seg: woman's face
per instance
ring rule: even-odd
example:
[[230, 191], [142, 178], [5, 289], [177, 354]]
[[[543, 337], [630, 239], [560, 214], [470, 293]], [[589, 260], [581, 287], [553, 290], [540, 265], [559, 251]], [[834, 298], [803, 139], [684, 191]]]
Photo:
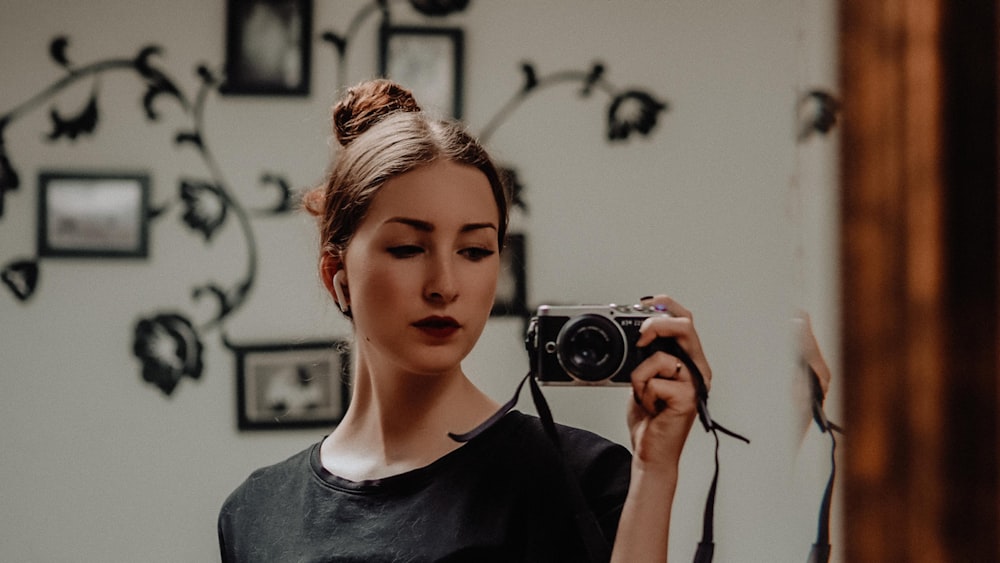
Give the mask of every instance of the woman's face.
[[461, 360], [471, 351], [486, 324], [494, 299], [499, 268], [498, 228], [499, 212], [487, 177], [475, 167], [440, 160], [389, 180], [383, 185], [348, 246], [343, 261], [359, 352], [370, 365], [422, 374], [439, 374], [458, 370]]

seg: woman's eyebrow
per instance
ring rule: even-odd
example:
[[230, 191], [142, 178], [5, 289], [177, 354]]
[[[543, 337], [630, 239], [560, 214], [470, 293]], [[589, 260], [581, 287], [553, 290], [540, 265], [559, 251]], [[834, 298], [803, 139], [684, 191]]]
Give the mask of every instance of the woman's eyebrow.
[[477, 230], [482, 229], [490, 229], [497, 230], [497, 226], [495, 224], [488, 222], [482, 223], [472, 223], [464, 225], [461, 229], [461, 232], [468, 232]]
[[[385, 221], [385, 223], [398, 223], [409, 226], [421, 232], [432, 232], [436, 229], [432, 223], [418, 219], [406, 217], [394, 217]], [[480, 223], [471, 223], [463, 225], [460, 230], [462, 232], [468, 232], [483, 229], [490, 229], [497, 230], [497, 226], [493, 223], [489, 222], [484, 222]]]
[[433, 224], [429, 222], [417, 219], [404, 217], [394, 217], [385, 221], [386, 224], [391, 223], [398, 223], [409, 226], [419, 231], [428, 232], [432, 232], [434, 228]]

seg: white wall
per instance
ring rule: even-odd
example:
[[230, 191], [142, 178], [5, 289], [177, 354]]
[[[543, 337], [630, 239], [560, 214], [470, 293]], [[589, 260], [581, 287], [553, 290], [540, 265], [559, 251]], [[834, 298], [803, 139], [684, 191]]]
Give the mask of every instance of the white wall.
[[[423, 20], [400, 7], [401, 21], [462, 27], [466, 32], [465, 116], [473, 131], [481, 128], [521, 85], [520, 61], [531, 60], [541, 74], [605, 63], [609, 82], [648, 90], [672, 105], [653, 135], [610, 146], [603, 138], [607, 96], [577, 97], [575, 85], [550, 88], [529, 99], [495, 134], [491, 143], [499, 159], [517, 166], [531, 211], [515, 222], [527, 234], [530, 302], [630, 302], [647, 293], [668, 292], [692, 309], [715, 374], [711, 412], [722, 423], [753, 438], [749, 446], [724, 438], [716, 523], [717, 561], [803, 561], [815, 534], [815, 518], [828, 467], [820, 438], [810, 435], [800, 450], [790, 389], [794, 372], [789, 317], [801, 306], [814, 312], [818, 336], [836, 363], [835, 257], [832, 142], [820, 140], [795, 148], [795, 98], [803, 86], [832, 86], [832, 1], [633, 0], [629, 2], [508, 0], [503, 2], [474, 1], [466, 13], [441, 21]], [[185, 380], [169, 398], [142, 381], [130, 347], [134, 321], [161, 310], [179, 310], [201, 323], [214, 313], [212, 302], [191, 300], [190, 289], [209, 280], [232, 284], [246, 268], [244, 245], [234, 222], [209, 246], [183, 226], [177, 206], [152, 225], [151, 254], [147, 262], [42, 259], [39, 289], [26, 304], [0, 290], [0, 559], [7, 561], [215, 561], [215, 517], [222, 499], [254, 468], [284, 458], [321, 437], [324, 431], [237, 432], [233, 359], [215, 331], [204, 335], [206, 369], [201, 381]], [[68, 34], [70, 59], [79, 64], [109, 57], [132, 57], [149, 42], [165, 48], [156, 60], [189, 95], [196, 89], [195, 65], [222, 66], [224, 43], [224, 1], [0, 0], [0, 112], [5, 113], [62, 77], [46, 53], [52, 36]], [[120, 71], [99, 79], [101, 118], [96, 135], [51, 145], [41, 140], [49, 130], [47, 102], [3, 132], [8, 152], [22, 176], [22, 188], [7, 194], [0, 224], [0, 264], [35, 254], [36, 173], [44, 169], [143, 170], [152, 174], [154, 202], [173, 201], [179, 177], [208, 177], [201, 160], [170, 142], [187, 118], [162, 99], [163, 120], [147, 124], [139, 104], [143, 90], [133, 75]], [[267, 206], [274, 198], [256, 182], [262, 171], [282, 172], [299, 188], [320, 180], [329, 156], [328, 110], [338, 88], [333, 51], [316, 42], [311, 96], [305, 99], [209, 97], [206, 112], [207, 139], [233, 191], [247, 207]], [[225, 327], [230, 339], [241, 342], [318, 338], [349, 334], [315, 275], [315, 238], [310, 220], [300, 216], [252, 221], [260, 253], [260, 277], [248, 303]], [[711, 475], [713, 440], [696, 426], [685, 454], [673, 528], [671, 559], [689, 561], [700, 535], [701, 511]], [[465, 367], [488, 393], [505, 400], [526, 369], [519, 320], [495, 319]], [[621, 390], [558, 389], [548, 392], [557, 420], [593, 429], [627, 444]], [[367, 21], [351, 48], [346, 69], [349, 84], [375, 73], [375, 21]], [[343, 31], [364, 1], [317, 2], [315, 29]], [[68, 115], [85, 103], [92, 82], [85, 81], [54, 102]]]

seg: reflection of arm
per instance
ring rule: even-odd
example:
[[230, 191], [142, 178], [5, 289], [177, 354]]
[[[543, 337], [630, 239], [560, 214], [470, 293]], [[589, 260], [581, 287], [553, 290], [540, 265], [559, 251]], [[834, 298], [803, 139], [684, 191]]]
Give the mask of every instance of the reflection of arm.
[[813, 407], [814, 395], [819, 393], [820, 401], [826, 397], [830, 387], [832, 375], [828, 365], [823, 355], [812, 329], [810, 317], [807, 313], [802, 313], [799, 317], [795, 319], [795, 328], [801, 364], [794, 382], [794, 397], [797, 414], [796, 421], [799, 428], [797, 435], [800, 439], [804, 436], [813, 417]]

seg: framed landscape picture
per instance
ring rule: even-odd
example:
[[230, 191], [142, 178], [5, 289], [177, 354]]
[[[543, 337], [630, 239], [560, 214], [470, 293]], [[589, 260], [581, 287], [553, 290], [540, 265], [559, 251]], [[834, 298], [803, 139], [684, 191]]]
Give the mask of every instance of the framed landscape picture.
[[97, 172], [43, 172], [39, 175], [38, 224], [38, 255], [44, 257], [116, 258], [146, 258], [148, 254], [148, 239], [149, 235], [147, 211], [150, 186], [149, 176], [145, 173]]
[[250, 346], [231, 346], [236, 355], [238, 428], [244, 430], [319, 427], [332, 427], [341, 421], [349, 401], [350, 355], [346, 340], [259, 344]]

